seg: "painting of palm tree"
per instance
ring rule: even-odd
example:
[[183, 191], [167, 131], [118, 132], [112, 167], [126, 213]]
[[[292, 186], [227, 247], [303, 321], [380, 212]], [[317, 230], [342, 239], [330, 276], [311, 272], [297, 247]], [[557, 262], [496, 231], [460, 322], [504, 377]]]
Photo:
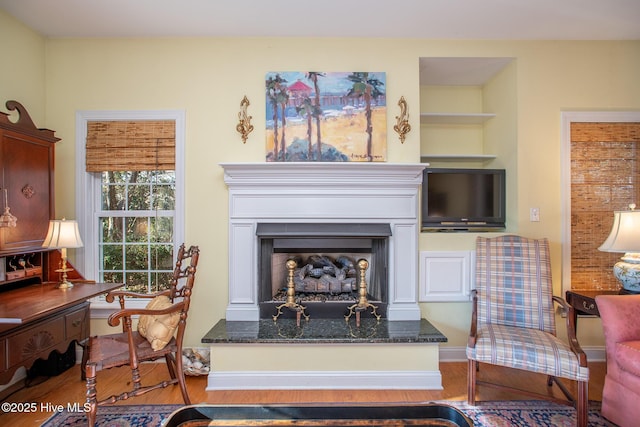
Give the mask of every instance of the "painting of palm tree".
[[266, 160], [273, 162], [315, 161], [328, 162], [375, 162], [386, 161], [386, 74], [381, 72], [268, 72], [265, 79], [266, 106]]

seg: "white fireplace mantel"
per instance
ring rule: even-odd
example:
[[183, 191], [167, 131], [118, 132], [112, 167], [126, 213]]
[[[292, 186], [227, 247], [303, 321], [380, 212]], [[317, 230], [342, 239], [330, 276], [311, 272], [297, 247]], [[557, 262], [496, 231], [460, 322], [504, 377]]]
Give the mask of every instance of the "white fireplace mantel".
[[262, 222], [365, 223], [389, 223], [392, 233], [389, 242], [388, 278], [389, 288], [388, 320], [419, 320], [421, 316], [417, 300], [418, 289], [419, 189], [422, 183], [422, 171], [428, 164], [368, 163], [356, 163], [274, 162], [270, 163], [223, 163], [224, 180], [229, 190], [229, 301], [225, 315], [228, 321], [255, 321], [259, 319], [258, 292], [258, 240], [256, 234], [257, 224]]

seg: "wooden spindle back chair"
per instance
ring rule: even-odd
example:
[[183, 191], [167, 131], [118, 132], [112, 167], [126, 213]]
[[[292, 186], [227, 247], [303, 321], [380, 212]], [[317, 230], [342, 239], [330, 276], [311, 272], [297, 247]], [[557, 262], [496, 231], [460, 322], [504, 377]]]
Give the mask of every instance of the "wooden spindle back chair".
[[[112, 291], [105, 297], [109, 303], [118, 298], [121, 308], [108, 317], [109, 326], [116, 326], [122, 321], [123, 332], [119, 333], [90, 337], [85, 351], [88, 351], [84, 370], [86, 377], [86, 401], [90, 409], [87, 413], [89, 427], [94, 425], [98, 406], [113, 403], [143, 394], [156, 389], [166, 387], [171, 384], [179, 384], [185, 405], [190, 403], [184, 376], [182, 360], [182, 345], [199, 256], [199, 248], [193, 245], [187, 249], [183, 243], [178, 251], [174, 272], [168, 289], [153, 294], [143, 294], [121, 290]], [[99, 400], [96, 387], [96, 375], [98, 371], [126, 365], [130, 367], [132, 376], [131, 390]], [[169, 379], [152, 385], [143, 385], [138, 365], [144, 361], [152, 361], [163, 357], [169, 373]], [[126, 300], [135, 298], [152, 299], [146, 308], [126, 308]], [[132, 328], [132, 319], [133, 315], [139, 315], [137, 331]]]

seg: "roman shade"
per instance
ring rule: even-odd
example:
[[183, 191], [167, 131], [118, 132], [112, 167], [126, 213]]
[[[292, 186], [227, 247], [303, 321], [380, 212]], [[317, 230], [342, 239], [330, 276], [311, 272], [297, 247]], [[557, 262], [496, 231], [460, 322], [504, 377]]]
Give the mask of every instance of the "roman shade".
[[175, 121], [169, 120], [144, 120], [140, 121], [88, 121], [87, 126], [86, 155], [86, 172], [94, 172], [136, 170], [175, 170]]

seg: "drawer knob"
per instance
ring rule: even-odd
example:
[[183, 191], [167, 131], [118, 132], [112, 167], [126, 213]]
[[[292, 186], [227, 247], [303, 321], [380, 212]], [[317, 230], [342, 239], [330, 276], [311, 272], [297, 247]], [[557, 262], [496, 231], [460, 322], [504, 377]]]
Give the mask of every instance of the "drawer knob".
[[584, 309], [587, 310], [591, 310], [595, 309], [595, 304], [593, 303], [589, 303], [588, 305], [586, 301], [583, 301], [582, 304]]
[[77, 327], [81, 325], [82, 324], [82, 320], [78, 319], [72, 322], [72, 325], [73, 327]]

